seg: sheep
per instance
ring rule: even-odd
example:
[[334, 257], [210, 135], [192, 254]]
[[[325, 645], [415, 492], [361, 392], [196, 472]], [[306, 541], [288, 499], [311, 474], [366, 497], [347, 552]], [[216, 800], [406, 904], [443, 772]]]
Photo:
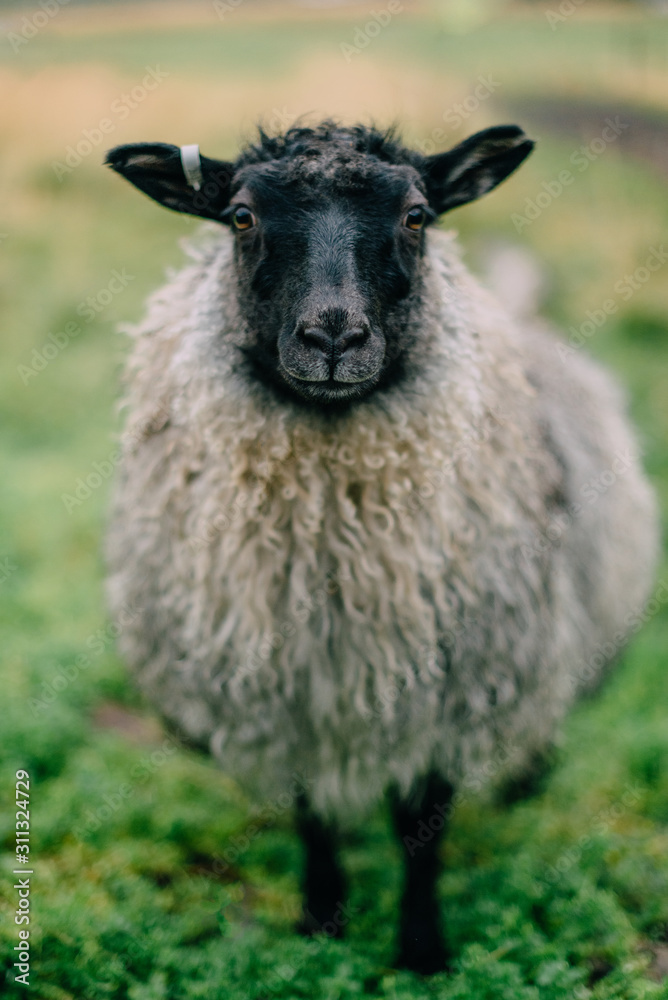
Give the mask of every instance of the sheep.
[[453, 234], [433, 228], [439, 216], [490, 191], [518, 167], [535, 145], [517, 125], [490, 127], [443, 153], [425, 157], [405, 147], [394, 132], [327, 122], [257, 137], [232, 163], [201, 157], [198, 147], [140, 143], [115, 147], [106, 159], [113, 169], [166, 208], [211, 220], [186, 266], [152, 297], [135, 337], [126, 377], [127, 425], [108, 538], [110, 606], [142, 608], [120, 635], [121, 649], [144, 691], [172, 727], [209, 751], [255, 797], [293, 796], [305, 854], [301, 932], [341, 934], [346, 881], [337, 856], [337, 824], [350, 824], [389, 792], [394, 826], [404, 847], [405, 881], [400, 909], [397, 965], [427, 974], [447, 967], [448, 950], [436, 896], [440, 840], [457, 790], [487, 770], [520, 777], [549, 747], [570, 704], [603, 678], [651, 584], [657, 543], [655, 506], [617, 385], [581, 352], [557, 353], [558, 340], [544, 324], [508, 315], [463, 266]]

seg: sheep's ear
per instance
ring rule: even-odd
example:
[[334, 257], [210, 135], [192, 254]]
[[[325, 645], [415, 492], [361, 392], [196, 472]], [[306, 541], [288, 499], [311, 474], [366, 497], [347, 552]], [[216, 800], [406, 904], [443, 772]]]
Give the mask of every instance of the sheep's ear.
[[528, 139], [522, 129], [515, 125], [504, 125], [490, 128], [474, 134], [449, 151], [425, 158], [422, 171], [431, 207], [439, 214], [474, 200], [496, 187], [520, 165], [533, 149], [535, 143]]
[[105, 159], [106, 164], [160, 204], [175, 211], [211, 219], [219, 220], [229, 201], [234, 164], [201, 156], [197, 146], [183, 147], [162, 143], [138, 143], [118, 146], [108, 152]]

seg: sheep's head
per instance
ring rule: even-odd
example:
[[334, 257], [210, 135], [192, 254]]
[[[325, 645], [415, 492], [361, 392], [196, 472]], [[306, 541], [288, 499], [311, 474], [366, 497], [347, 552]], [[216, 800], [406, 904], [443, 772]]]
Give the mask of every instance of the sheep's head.
[[517, 126], [500, 126], [478, 133], [447, 152], [426, 157], [402, 146], [392, 135], [361, 126], [346, 128], [327, 122], [315, 128], [291, 128], [284, 136], [270, 137], [260, 132], [260, 142], [247, 148], [234, 163], [200, 157], [196, 146], [183, 156], [179, 147], [162, 144], [135, 144], [117, 147], [107, 155], [108, 165], [167, 208], [218, 221], [233, 230], [239, 303], [250, 335], [245, 355], [253, 375], [285, 394], [329, 408], [359, 399], [403, 376], [410, 354], [409, 317], [419, 303], [427, 229], [442, 213], [479, 197], [500, 183], [527, 157], [534, 145]]

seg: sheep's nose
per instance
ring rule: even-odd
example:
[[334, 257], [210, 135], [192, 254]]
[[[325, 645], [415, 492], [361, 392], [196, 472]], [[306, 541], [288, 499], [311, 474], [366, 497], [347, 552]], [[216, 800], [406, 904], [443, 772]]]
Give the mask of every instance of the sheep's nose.
[[308, 327], [298, 331], [298, 337], [306, 342], [314, 344], [325, 354], [331, 354], [334, 340], [333, 336], [324, 329], [319, 327]]
[[313, 343], [326, 355], [331, 355], [335, 352], [340, 355], [352, 344], [359, 346], [369, 338], [369, 328], [364, 326], [358, 326], [345, 329], [335, 336], [322, 327], [306, 327], [299, 331], [299, 335], [303, 340]]
[[354, 344], [360, 347], [369, 337], [369, 327], [359, 326], [344, 330], [336, 339], [336, 345], [342, 354], [350, 344]]

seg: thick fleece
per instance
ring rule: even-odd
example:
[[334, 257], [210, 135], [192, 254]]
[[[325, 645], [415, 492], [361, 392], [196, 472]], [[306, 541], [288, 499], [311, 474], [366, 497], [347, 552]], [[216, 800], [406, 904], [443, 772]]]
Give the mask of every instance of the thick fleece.
[[515, 770], [554, 737], [555, 728], [578, 691], [595, 683], [618, 650], [651, 584], [657, 542], [655, 509], [617, 387], [578, 351], [561, 360], [550, 332], [509, 319], [461, 265], [451, 234], [429, 232], [423, 304], [412, 318], [416, 346], [405, 380], [329, 418], [253, 383], [240, 360], [246, 336], [236, 302], [231, 237], [216, 226], [207, 246], [150, 301], [147, 317], [137, 329], [127, 375], [127, 424], [108, 547], [112, 613], [127, 605], [141, 612], [122, 631], [119, 644], [152, 702], [189, 738], [210, 748], [224, 768], [256, 796], [276, 796], [299, 775], [308, 780], [315, 808], [349, 815], [373, 804], [392, 781], [406, 791], [414, 778], [433, 766], [456, 786], [502, 760]]

